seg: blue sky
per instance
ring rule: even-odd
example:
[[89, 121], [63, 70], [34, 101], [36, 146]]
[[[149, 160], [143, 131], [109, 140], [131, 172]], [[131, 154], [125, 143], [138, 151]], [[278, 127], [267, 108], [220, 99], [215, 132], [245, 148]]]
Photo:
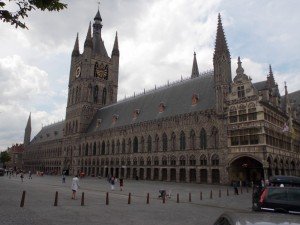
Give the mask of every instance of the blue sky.
[[[296, 0], [209, 0], [171, 0], [138, 0], [134, 1], [114, 0], [102, 0], [100, 7], [100, 11], [103, 21], [102, 34], [107, 51], [110, 55], [113, 44], [115, 34], [118, 30], [120, 53], [119, 93], [118, 99], [138, 93], [167, 83], [167, 82], [190, 76], [194, 51], [196, 51], [199, 69], [202, 72], [213, 68], [212, 61], [216, 30], [218, 12], [222, 15], [223, 24], [232, 59], [232, 70], [234, 78], [236, 67], [236, 60], [239, 55], [242, 60], [245, 73], [253, 78], [253, 82], [264, 80], [268, 72], [268, 64], [272, 65], [275, 78], [281, 91], [283, 91], [283, 82], [287, 81], [289, 93], [300, 89], [300, 57], [299, 52], [300, 28], [300, 1]], [[26, 20], [29, 30], [16, 29], [8, 24], [0, 23], [0, 152], [13, 144], [22, 142], [26, 123], [29, 113], [32, 112], [32, 137], [45, 125], [61, 120], [65, 117], [67, 90], [71, 54], [77, 32], [79, 33], [80, 49], [82, 49], [89, 22], [93, 20], [98, 6], [96, 0], [68, 0], [68, 9], [58, 13], [53, 13], [33, 11]]]

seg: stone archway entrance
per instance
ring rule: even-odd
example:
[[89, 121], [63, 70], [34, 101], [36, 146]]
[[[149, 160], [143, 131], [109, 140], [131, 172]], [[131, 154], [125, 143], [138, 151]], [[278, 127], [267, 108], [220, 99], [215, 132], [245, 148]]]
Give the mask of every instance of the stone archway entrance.
[[255, 159], [247, 156], [243, 156], [238, 158], [231, 162], [229, 166], [229, 180], [230, 182], [235, 181], [242, 181], [244, 185], [249, 183], [253, 181], [255, 184], [255, 182], [259, 182], [263, 177], [264, 179], [264, 173], [262, 163]]

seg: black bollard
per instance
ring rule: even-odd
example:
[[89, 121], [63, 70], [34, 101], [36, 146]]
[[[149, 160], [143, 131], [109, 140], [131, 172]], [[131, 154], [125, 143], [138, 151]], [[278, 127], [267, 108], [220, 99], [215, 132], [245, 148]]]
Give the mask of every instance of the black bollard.
[[25, 197], [26, 191], [23, 191], [21, 199], [20, 207], [24, 207], [25, 199]]
[[54, 206], [57, 206], [58, 204], [58, 191], [56, 191], [55, 196]]
[[147, 193], [147, 199], [146, 204], [149, 204], [149, 193]]
[[221, 190], [219, 190], [219, 198], [221, 198]]
[[131, 193], [129, 193], [128, 198], [128, 204], [131, 204]]
[[177, 198], [176, 202], [179, 203], [179, 194], [177, 192]]
[[189, 193], [189, 202], [191, 202], [191, 193]]
[[202, 192], [200, 192], [200, 200], [202, 200]]
[[84, 206], [84, 192], [82, 192], [81, 202], [81, 206]]
[[210, 199], [212, 199], [213, 198], [213, 194], [211, 189], [210, 195]]
[[106, 196], [106, 205], [109, 205], [109, 193], [107, 191]]

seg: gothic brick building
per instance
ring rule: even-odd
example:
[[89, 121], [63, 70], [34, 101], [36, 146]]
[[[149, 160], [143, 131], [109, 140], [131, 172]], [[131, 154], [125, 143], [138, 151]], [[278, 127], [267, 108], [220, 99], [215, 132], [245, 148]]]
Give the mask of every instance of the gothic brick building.
[[191, 77], [121, 101], [117, 101], [119, 66], [119, 55], [118, 38], [116, 33], [112, 54], [108, 56], [101, 34], [102, 20], [98, 9], [92, 28], [90, 23], [84, 45], [84, 51], [80, 54], [78, 35], [72, 54], [69, 80], [68, 99], [65, 120], [42, 128], [38, 134], [31, 140], [30, 115], [25, 131], [24, 145], [25, 149], [23, 159], [25, 169], [33, 171], [38, 170], [61, 173], [64, 169], [70, 174], [75, 174], [81, 171], [88, 175], [102, 176], [113, 175], [118, 177], [133, 178], [137, 176], [141, 179], [205, 183], [229, 183], [233, 180], [253, 181], [276, 174], [300, 175], [300, 119], [299, 115], [300, 91], [288, 94], [286, 89], [285, 96], [280, 96], [271, 67], [265, 81], [252, 83], [251, 78], [245, 74], [239, 57], [236, 74], [232, 74], [230, 55], [219, 14], [213, 63], [214, 69], [205, 73], [199, 73], [195, 53], [193, 61]]

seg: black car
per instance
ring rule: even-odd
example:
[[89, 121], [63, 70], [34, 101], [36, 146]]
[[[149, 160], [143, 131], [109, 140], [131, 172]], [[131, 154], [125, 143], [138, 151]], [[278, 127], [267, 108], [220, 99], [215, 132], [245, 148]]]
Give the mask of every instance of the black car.
[[265, 213], [245, 212], [226, 212], [221, 215], [216, 221], [213, 225], [300, 225], [300, 220], [298, 216], [294, 215], [280, 214], [282, 213], [275, 214]]
[[4, 176], [5, 172], [5, 169], [1, 168], [0, 169], [0, 176]]
[[300, 214], [300, 178], [296, 177], [286, 176], [277, 176], [270, 178], [270, 186], [264, 187], [258, 187], [253, 191], [252, 204], [252, 209], [255, 211], [265, 211], [284, 212], [296, 214]]

